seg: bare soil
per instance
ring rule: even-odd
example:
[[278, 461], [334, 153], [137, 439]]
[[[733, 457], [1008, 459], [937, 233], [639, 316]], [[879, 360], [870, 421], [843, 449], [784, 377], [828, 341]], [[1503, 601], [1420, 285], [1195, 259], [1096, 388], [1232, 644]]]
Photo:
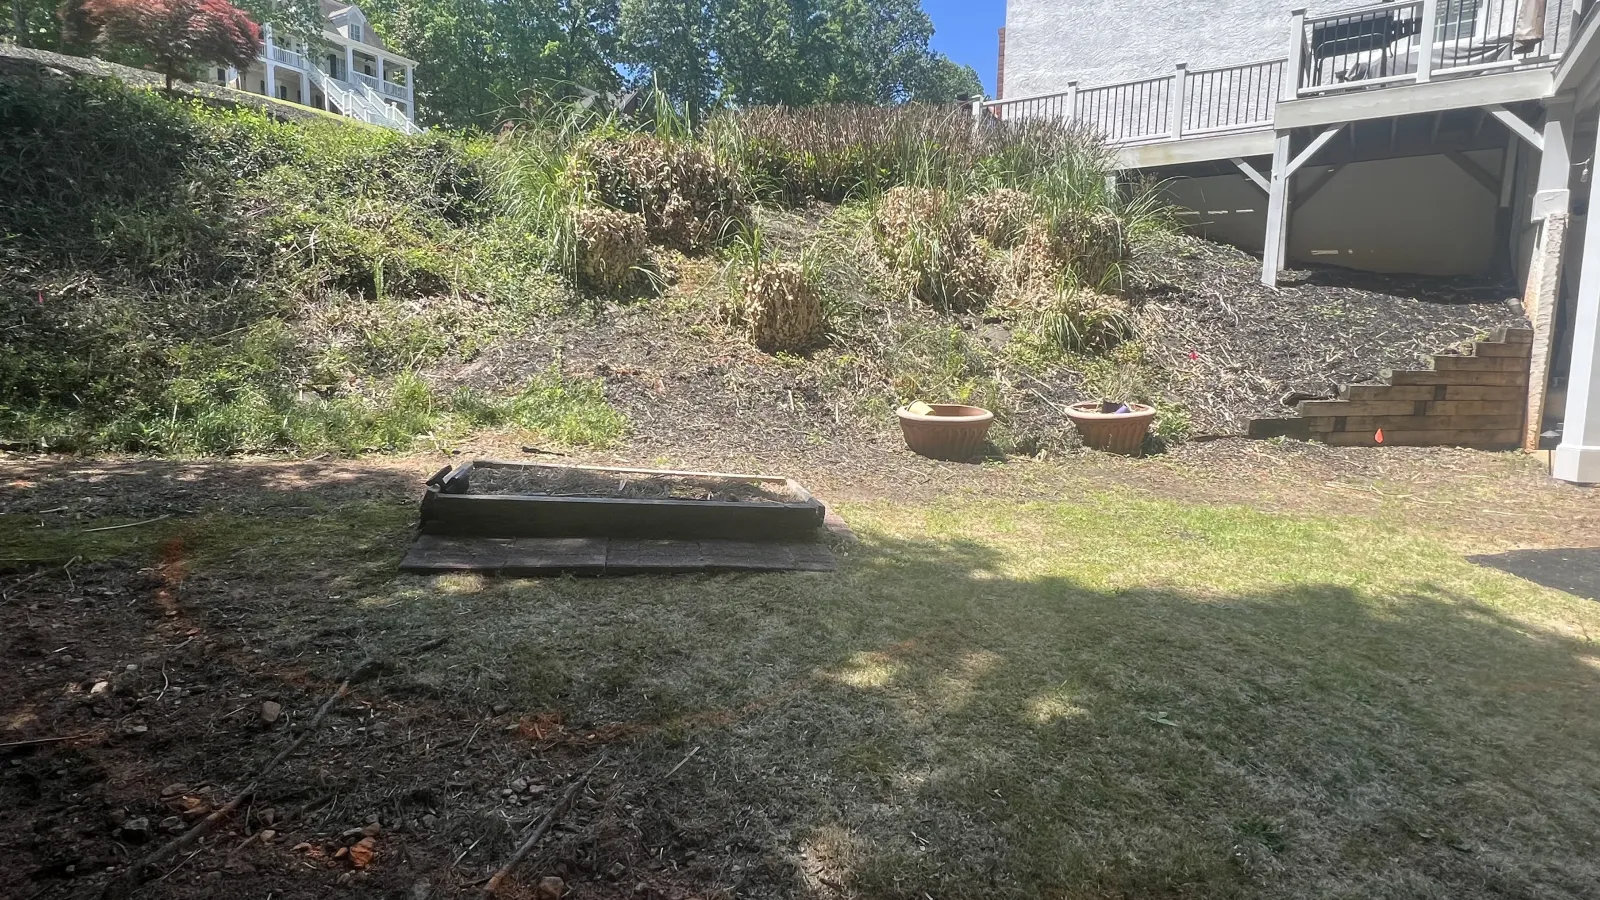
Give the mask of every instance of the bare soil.
[[588, 469], [553, 466], [507, 467], [474, 467], [469, 480], [470, 493], [480, 494], [626, 498], [759, 503], [778, 503], [797, 502], [800, 498], [782, 482], [765, 482], [729, 477], [600, 472]]

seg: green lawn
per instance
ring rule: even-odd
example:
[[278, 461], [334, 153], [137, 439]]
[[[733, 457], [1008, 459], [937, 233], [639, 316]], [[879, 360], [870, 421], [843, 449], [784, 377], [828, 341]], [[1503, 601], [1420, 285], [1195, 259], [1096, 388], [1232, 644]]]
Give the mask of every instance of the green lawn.
[[[853, 504], [841, 510], [860, 536], [839, 574], [506, 581], [455, 576], [423, 580], [389, 574], [411, 512], [372, 504], [322, 510], [266, 530], [259, 522], [236, 550], [210, 543], [188, 590], [191, 603], [226, 585], [233, 623], [274, 654], [299, 655], [332, 628], [356, 635], [351, 653], [398, 656], [428, 636], [452, 639], [387, 682], [456, 705], [507, 703], [527, 714], [558, 713], [574, 732], [625, 724], [631, 761], [653, 797], [645, 838], [705, 849], [720, 868], [705, 875], [749, 894], [780, 884], [801, 895], [879, 897], [1592, 897], [1600, 870], [1592, 839], [1600, 816], [1600, 673], [1590, 635], [1600, 634], [1600, 606], [1470, 565], [1435, 539], [1385, 519], [1297, 517], [1106, 496], [1056, 503]], [[227, 534], [232, 521], [220, 517], [182, 531]], [[668, 780], [658, 778], [694, 748], [700, 751]], [[274, 590], [250, 591], [251, 579], [271, 579]]]

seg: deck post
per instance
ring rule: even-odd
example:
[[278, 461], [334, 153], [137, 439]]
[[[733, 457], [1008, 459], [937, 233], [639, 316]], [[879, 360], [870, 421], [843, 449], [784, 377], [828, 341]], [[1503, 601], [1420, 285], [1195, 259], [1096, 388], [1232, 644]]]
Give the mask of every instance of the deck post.
[[1600, 483], [1600, 215], [1591, 214], [1587, 220], [1576, 300], [1570, 370], [1562, 441], [1553, 454], [1552, 473], [1555, 478], [1578, 483]]
[[1280, 88], [1280, 101], [1291, 101], [1297, 98], [1301, 80], [1304, 70], [1306, 8], [1302, 7], [1291, 11], [1289, 51]]
[[272, 51], [274, 44], [271, 24], [263, 26], [263, 44], [262, 57], [265, 63], [265, 94], [269, 97], [276, 97], [275, 64]]
[[1538, 448], [1545, 412], [1555, 326], [1558, 316], [1567, 241], [1571, 170], [1571, 145], [1575, 105], [1571, 96], [1558, 96], [1546, 100], [1546, 116], [1541, 135], [1542, 147], [1531, 216], [1535, 229], [1534, 251], [1523, 295], [1523, 309], [1535, 328], [1531, 353], [1523, 448], [1531, 452]]
[[1433, 57], [1434, 42], [1438, 31], [1438, 0], [1423, 0], [1416, 78], [1417, 83], [1423, 83], [1431, 80], [1434, 62]]
[[1171, 138], [1174, 140], [1182, 139], [1186, 107], [1187, 77], [1187, 67], [1185, 63], [1177, 63], [1175, 69], [1173, 87], [1171, 95], [1171, 108], [1169, 113]]
[[1536, 223], [1550, 215], [1568, 212], [1570, 196], [1571, 146], [1575, 108], [1574, 98], [1570, 96], [1556, 96], [1545, 100], [1546, 115], [1541, 135], [1542, 143], [1537, 185], [1532, 208], [1532, 218]]
[[1074, 122], [1078, 119], [1077, 108], [1077, 103], [1078, 81], [1068, 81], [1065, 104], [1067, 112], [1067, 120], [1069, 123]]
[[1276, 132], [1272, 162], [1266, 231], [1263, 247], [1262, 284], [1276, 288], [1276, 279], [1283, 266], [1286, 254], [1288, 223], [1288, 200], [1289, 179], [1293, 176], [1289, 169], [1292, 132], [1286, 130]]

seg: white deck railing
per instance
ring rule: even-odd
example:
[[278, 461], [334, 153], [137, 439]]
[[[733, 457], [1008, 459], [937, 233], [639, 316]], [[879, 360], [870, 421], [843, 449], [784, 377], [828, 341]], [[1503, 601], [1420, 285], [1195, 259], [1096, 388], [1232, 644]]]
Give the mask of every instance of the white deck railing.
[[1291, 57], [1297, 76], [1295, 97], [1392, 84], [1425, 82], [1437, 77], [1527, 65], [1547, 64], [1561, 54], [1573, 30], [1572, 0], [1548, 0], [1542, 22], [1533, 17], [1519, 23], [1519, 0], [1402, 0], [1359, 7], [1328, 14], [1297, 16], [1291, 28]]
[[1240, 65], [1190, 71], [1180, 64], [1173, 74], [1088, 88], [1071, 85], [1067, 91], [1030, 97], [983, 102], [981, 109], [1002, 120], [1044, 118], [1080, 122], [1098, 131], [1109, 143], [1126, 144], [1265, 127], [1271, 125], [1274, 105], [1280, 92], [1285, 60], [1276, 59]]

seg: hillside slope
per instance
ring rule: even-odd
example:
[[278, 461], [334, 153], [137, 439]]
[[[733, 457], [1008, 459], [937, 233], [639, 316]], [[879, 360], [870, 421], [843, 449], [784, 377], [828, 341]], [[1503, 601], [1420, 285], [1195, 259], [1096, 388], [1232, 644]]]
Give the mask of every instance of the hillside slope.
[[[1153, 401], [1162, 409], [1161, 439], [1241, 431], [1248, 417], [1275, 414], [1286, 391], [1318, 393], [1404, 365], [1496, 326], [1521, 324], [1504, 285], [1381, 277], [1331, 270], [1291, 273], [1280, 292], [1258, 285], [1251, 256], [1166, 231], [1143, 197], [1101, 197], [1104, 158], [1074, 134], [1001, 134], [969, 146], [971, 127], [934, 111], [758, 113], [691, 140], [637, 135], [616, 121], [490, 138], [436, 134], [411, 139], [315, 114], [287, 124], [274, 103], [257, 110], [208, 107], [100, 78], [118, 67], [13, 56], [0, 63], [0, 190], [17, 199], [0, 214], [0, 351], [0, 438], [16, 446], [185, 453], [361, 451], [447, 444], [481, 428], [520, 432], [529, 443], [716, 447], [753, 455], [765, 447], [895, 446], [892, 408], [910, 398], [974, 400], [998, 411], [997, 448], [1027, 454], [1073, 446], [1064, 405], [1104, 397]], [[753, 275], [770, 266], [795, 271], [823, 305], [823, 334], [796, 353], [758, 350], [742, 317]], [[961, 187], [912, 188], [931, 166], [979, 173]], [[1110, 265], [1087, 262], [1110, 235]], [[619, 232], [583, 233], [595, 220]]]

